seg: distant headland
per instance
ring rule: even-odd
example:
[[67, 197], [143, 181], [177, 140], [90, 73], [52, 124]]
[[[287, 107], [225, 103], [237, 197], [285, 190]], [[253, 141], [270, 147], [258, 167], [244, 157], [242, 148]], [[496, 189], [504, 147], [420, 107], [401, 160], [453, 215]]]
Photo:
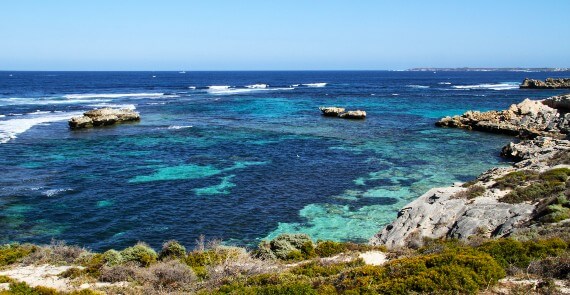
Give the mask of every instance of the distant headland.
[[486, 72], [495, 71], [524, 72], [561, 72], [570, 71], [570, 68], [517, 68], [519, 67], [513, 68], [480, 68], [463, 67], [459, 68], [411, 68], [406, 71], [449, 71], [447, 72], [463, 71]]

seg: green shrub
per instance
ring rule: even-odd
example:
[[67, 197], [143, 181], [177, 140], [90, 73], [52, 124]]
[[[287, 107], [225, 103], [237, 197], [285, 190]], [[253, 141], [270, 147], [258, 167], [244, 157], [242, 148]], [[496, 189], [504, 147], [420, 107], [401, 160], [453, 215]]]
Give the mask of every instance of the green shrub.
[[101, 254], [101, 258], [106, 266], [113, 266], [121, 264], [124, 260], [122, 255], [119, 251], [112, 249], [110, 249]]
[[538, 173], [530, 170], [520, 170], [522, 171], [517, 171], [509, 173], [502, 177], [497, 179], [494, 187], [501, 189], [511, 188], [512, 189], [524, 185], [528, 182], [532, 180], [538, 179]]
[[358, 259], [353, 261], [348, 262], [332, 263], [325, 263], [314, 261], [300, 265], [290, 270], [292, 274], [302, 275], [313, 278], [320, 277], [327, 277], [336, 275], [342, 272], [351, 268], [362, 266], [364, 265], [364, 261], [362, 259]]
[[347, 244], [346, 243], [331, 241], [318, 241], [317, 245], [315, 248], [315, 253], [320, 257], [330, 257], [344, 252], [348, 250]]
[[0, 275], [0, 284], [5, 283], [11, 283], [16, 282], [11, 278], [7, 276], [1, 275]]
[[511, 204], [524, 202], [529, 201], [535, 202], [541, 199], [549, 197], [562, 192], [565, 190], [565, 185], [557, 182], [544, 183], [538, 182], [525, 187], [518, 187], [503, 197], [499, 199], [500, 202], [511, 203]]
[[539, 178], [541, 180], [548, 182], [557, 182], [562, 183], [566, 182], [568, 178], [570, 175], [570, 169], [568, 168], [555, 168], [557, 169], [552, 169], [541, 174]]
[[478, 250], [485, 252], [492, 256], [503, 268], [507, 268], [511, 266], [515, 266], [519, 268], [526, 268], [530, 263], [533, 260], [559, 255], [565, 251], [568, 245], [562, 240], [558, 238], [553, 238], [545, 240], [521, 242], [513, 239], [500, 239], [487, 242], [478, 247]]
[[465, 190], [459, 192], [455, 194], [454, 198], [469, 199], [473, 199], [481, 196], [485, 193], [486, 189], [484, 186], [480, 185], [473, 185], [471, 186], [470, 186]]
[[495, 283], [506, 274], [498, 263], [494, 261], [492, 257], [485, 253], [461, 254], [449, 252], [425, 255], [415, 257], [393, 260], [382, 266], [364, 266], [349, 271], [341, 276], [337, 282], [337, 289], [347, 292], [360, 293], [400, 294], [419, 293], [431, 293], [435, 294], [446, 293], [475, 293], [480, 289]]
[[35, 287], [31, 287], [27, 284], [24, 282], [19, 282], [17, 283], [11, 283], [9, 286], [9, 293], [7, 294], [14, 295], [56, 295], [60, 294], [57, 290], [50, 288], [41, 286]]
[[568, 208], [558, 204], [553, 204], [555, 205], [549, 205], [546, 210], [546, 215], [540, 218], [540, 221], [545, 222], [555, 223], [570, 218], [570, 208]]
[[76, 267], [72, 267], [68, 269], [60, 274], [58, 275], [61, 277], [65, 278], [74, 279], [79, 277], [84, 274], [84, 271], [81, 269]]
[[186, 248], [182, 245], [176, 241], [172, 240], [165, 243], [164, 242], [162, 249], [159, 254], [159, 259], [162, 260], [175, 258], [176, 259], [180, 259], [186, 257]]
[[186, 264], [192, 267], [202, 267], [210, 265], [215, 265], [220, 264], [225, 261], [229, 259], [233, 259], [237, 257], [242, 254], [242, 250], [238, 248], [230, 247], [217, 247], [217, 248], [205, 250], [205, 251], [196, 250], [189, 252], [186, 258]]
[[309, 236], [305, 234], [281, 234], [269, 242], [265, 241], [261, 242], [256, 253], [257, 257], [265, 259], [299, 260], [301, 260], [316, 257], [314, 245]]
[[32, 245], [26, 244], [22, 245], [18, 244], [9, 244], [0, 246], [0, 266], [4, 266], [9, 265], [15, 263], [19, 261], [23, 258], [29, 255], [37, 250], [37, 247]]
[[151, 248], [147, 244], [139, 242], [135, 246], [129, 247], [120, 252], [124, 262], [134, 262], [142, 266], [148, 266], [156, 261], [158, 256], [156, 252]]

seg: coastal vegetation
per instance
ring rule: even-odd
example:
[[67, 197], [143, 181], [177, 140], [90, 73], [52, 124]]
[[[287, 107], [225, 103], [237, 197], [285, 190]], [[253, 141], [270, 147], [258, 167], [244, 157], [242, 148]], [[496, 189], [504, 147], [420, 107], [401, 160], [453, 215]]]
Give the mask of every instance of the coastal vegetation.
[[[8, 288], [0, 294], [155, 294], [173, 293], [226, 294], [405, 294], [413, 293], [450, 294], [472, 294], [501, 285], [500, 281], [507, 276], [529, 276], [541, 282], [550, 289], [557, 288], [550, 281], [558, 279], [567, 279], [570, 268], [570, 240], [557, 237], [540, 239], [509, 238], [505, 239], [477, 239], [467, 242], [452, 239], [442, 240], [426, 240], [424, 246], [418, 249], [402, 248], [394, 250], [362, 244], [328, 241], [313, 242], [306, 234], [283, 234], [270, 241], [263, 241], [256, 249], [250, 250], [244, 248], [224, 246], [217, 241], [207, 243], [202, 239], [193, 250], [187, 251], [185, 247], [176, 241], [167, 241], [158, 253], [143, 242], [119, 251], [114, 250], [98, 253], [60, 243], [43, 246], [24, 244], [3, 245], [0, 249], [0, 262], [3, 270], [28, 265], [54, 264], [70, 266], [58, 276], [67, 279], [74, 287], [87, 283], [92, 289], [57, 290], [45, 287], [34, 287], [6, 276], [0, 276], [0, 283], [7, 284]], [[360, 255], [371, 251], [383, 253], [388, 259], [385, 263], [378, 265], [367, 263]]]

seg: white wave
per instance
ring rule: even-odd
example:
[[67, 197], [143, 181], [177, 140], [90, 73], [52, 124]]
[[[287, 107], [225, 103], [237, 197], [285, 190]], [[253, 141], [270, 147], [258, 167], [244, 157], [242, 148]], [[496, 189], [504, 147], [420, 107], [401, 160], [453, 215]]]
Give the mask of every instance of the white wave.
[[172, 126], [170, 126], [166, 129], [176, 130], [190, 128], [194, 127], [190, 125], [186, 126], [182, 126], [174, 125]]
[[292, 87], [298, 87], [302, 84], [294, 84], [292, 85], [290, 86]]
[[252, 84], [254, 85], [249, 85], [245, 86], [246, 88], [253, 89], [264, 89], [269, 87], [269, 85], [267, 84]]
[[425, 89], [430, 88], [430, 86], [420, 85], [408, 85], [405, 87], [420, 89]]
[[50, 189], [43, 192], [41, 193], [44, 195], [48, 197], [52, 197], [58, 195], [59, 193], [68, 191], [72, 191], [74, 189], [68, 188], [63, 188], [61, 189]]
[[88, 105], [89, 107], [102, 108], [106, 107], [115, 108], [125, 109], [134, 110], [136, 109], [136, 106], [133, 104], [113, 104], [101, 103], [99, 104], [94, 104]]
[[321, 82], [319, 83], [311, 83], [301, 84], [308, 87], [324, 87], [328, 84], [326, 83]]
[[31, 115], [37, 115], [46, 114], [53, 113], [50, 111], [43, 111], [37, 110], [36, 112], [28, 113]]
[[34, 126], [39, 124], [48, 123], [67, 120], [74, 116], [78, 116], [82, 114], [81, 112], [75, 112], [71, 113], [57, 113], [45, 115], [40, 117], [36, 116], [0, 121], [0, 143], [5, 143], [12, 139], [16, 138], [17, 135], [25, 132]]
[[0, 115], [0, 119], [1, 118], [5, 117], [5, 115]]
[[473, 85], [461, 85], [451, 86], [452, 88], [462, 90], [476, 90], [481, 89], [486, 90], [484, 89], [493, 90], [507, 90], [518, 89], [519, 87], [519, 83], [517, 82], [503, 82], [501, 83], [489, 83]]
[[208, 86], [208, 90], [216, 91], [217, 90], [226, 90], [231, 88], [231, 86], [227, 86], [225, 85], [221, 86], [217, 86], [213, 85], [215, 86]]
[[198, 87], [195, 86], [190, 86], [187, 88], [194, 90]]
[[9, 98], [5, 99], [0, 99], [0, 105], [41, 105], [64, 104], [71, 104], [88, 103], [105, 102], [112, 101], [109, 99], [73, 99], [51, 98]]
[[396, 93], [393, 93], [390, 95], [394, 96], [398, 96], [400, 94]]
[[290, 87], [288, 88], [233, 88], [217, 89], [213, 90], [209, 89], [208, 92], [209, 94], [218, 95], [225, 95], [238, 94], [254, 92], [263, 91], [278, 91], [291, 90], [295, 89]]
[[453, 83], [449, 82], [440, 82], [437, 84], [442, 85], [450, 85]]
[[88, 94], [72, 94], [64, 95], [64, 98], [69, 99], [74, 99], [97, 98], [112, 98], [135, 97], [139, 97], [143, 98], [146, 97], [157, 97], [162, 96], [165, 94], [163, 93], [109, 93], [105, 94], [101, 93], [90, 93]]

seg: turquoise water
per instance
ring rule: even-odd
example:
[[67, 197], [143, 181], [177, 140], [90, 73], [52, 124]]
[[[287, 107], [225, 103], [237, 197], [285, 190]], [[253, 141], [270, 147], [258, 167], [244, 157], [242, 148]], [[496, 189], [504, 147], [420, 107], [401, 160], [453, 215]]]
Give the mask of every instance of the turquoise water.
[[[365, 241], [393, 219], [400, 208], [432, 187], [449, 185], [456, 181], [468, 181], [492, 166], [508, 164], [498, 156], [501, 147], [511, 141], [510, 137], [433, 127], [439, 117], [461, 113], [470, 109], [502, 109], [527, 97], [539, 98], [558, 93], [521, 90], [515, 85], [525, 77], [544, 78], [545, 73], [434, 73], [392, 72], [194, 72], [186, 74], [163, 72], [66, 72], [48, 73], [38, 72], [0, 73], [0, 197], [0, 243], [15, 241], [47, 243], [53, 238], [99, 250], [124, 247], [140, 240], [157, 247], [166, 240], [175, 239], [191, 246], [201, 233], [208, 238], [220, 238], [231, 244], [251, 245], [284, 232], [306, 232], [316, 239]], [[102, 106], [135, 107], [141, 114], [142, 122], [105, 128], [75, 131], [68, 130], [65, 119], [79, 112]], [[318, 107], [331, 105], [365, 109], [369, 115], [365, 121], [355, 121], [321, 117]], [[264, 88], [246, 88], [259, 83], [269, 84]]]

